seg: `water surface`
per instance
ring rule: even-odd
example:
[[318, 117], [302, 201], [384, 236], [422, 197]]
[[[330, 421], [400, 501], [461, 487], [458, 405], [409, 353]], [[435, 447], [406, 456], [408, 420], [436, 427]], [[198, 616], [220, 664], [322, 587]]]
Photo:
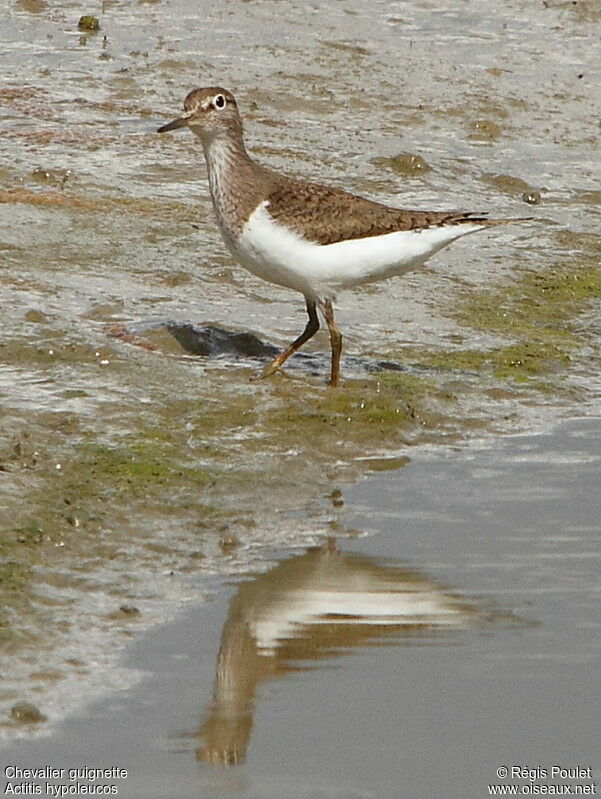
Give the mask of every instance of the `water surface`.
[[[62, 725], [51, 738], [4, 750], [4, 763], [118, 765], [129, 771], [119, 793], [132, 799], [150, 796], [333, 797], [479, 797], [488, 795], [487, 785], [504, 782], [494, 775], [499, 766], [591, 768], [597, 781], [601, 770], [598, 750], [599, 576], [599, 495], [601, 428], [598, 421], [566, 424], [551, 435], [509, 438], [501, 446], [419, 457], [402, 472], [375, 476], [346, 491], [336, 513], [341, 534], [337, 542], [290, 553], [227, 587], [214, 584], [214, 600], [191, 610], [133, 645], [127, 663], [142, 671], [143, 679], [134, 690], [117, 694]], [[536, 785], [589, 784], [591, 780], [538, 780]]]

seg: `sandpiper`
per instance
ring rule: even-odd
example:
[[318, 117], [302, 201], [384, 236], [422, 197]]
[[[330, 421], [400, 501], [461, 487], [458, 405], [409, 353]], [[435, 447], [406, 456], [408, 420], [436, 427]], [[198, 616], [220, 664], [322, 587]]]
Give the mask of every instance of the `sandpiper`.
[[262, 375], [270, 376], [319, 330], [318, 305], [329, 329], [331, 348], [330, 386], [338, 386], [342, 337], [335, 323], [332, 303], [337, 291], [403, 274], [420, 266], [433, 254], [460, 237], [489, 227], [525, 219], [489, 219], [486, 214], [471, 212], [410, 210], [390, 207], [336, 188], [280, 174], [258, 163], [249, 156], [244, 143], [242, 121], [232, 92], [220, 87], [207, 87], [191, 91], [184, 100], [184, 114], [158, 129], [159, 134], [186, 126], [201, 140], [207, 165], [212, 202], [224, 242], [236, 260], [254, 274], [270, 282], [299, 291], [305, 296], [308, 320], [304, 331], [266, 367]]

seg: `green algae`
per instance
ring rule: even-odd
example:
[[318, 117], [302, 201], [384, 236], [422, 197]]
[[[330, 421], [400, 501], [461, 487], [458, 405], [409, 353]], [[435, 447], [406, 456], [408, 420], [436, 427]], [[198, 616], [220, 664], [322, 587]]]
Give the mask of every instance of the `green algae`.
[[398, 371], [382, 371], [378, 373], [378, 378], [382, 385], [402, 395], [408, 406], [414, 406], [427, 397], [437, 393], [438, 388], [434, 380]]
[[424, 369], [434, 369], [438, 371], [468, 373], [475, 375], [487, 373], [497, 378], [518, 382], [528, 381], [532, 377], [536, 377], [557, 371], [570, 362], [569, 354], [555, 345], [529, 341], [524, 341], [487, 350], [477, 349], [462, 349], [441, 351], [415, 350], [407, 351], [412, 365]]
[[571, 343], [577, 341], [578, 335], [572, 328], [571, 322], [578, 314], [582, 313], [592, 301], [601, 299], [601, 268], [595, 263], [580, 263], [576, 261], [551, 266], [540, 271], [528, 271], [521, 275], [513, 284], [482, 290], [473, 295], [464, 295], [462, 305], [453, 315], [460, 323], [476, 329], [533, 339]]
[[341, 449], [337, 442], [344, 436], [344, 450], [351, 447], [360, 448], [381, 439], [383, 433], [397, 437], [402, 435], [402, 430], [411, 421], [407, 406], [397, 393], [380, 389], [376, 381], [346, 380], [342, 390], [325, 389], [314, 393], [310, 396], [290, 396], [273, 411], [270, 417], [270, 438], [274, 443], [290, 437], [298, 447], [305, 441], [313, 442], [313, 451], [337, 453]]
[[[586, 334], [578, 328], [577, 319], [595, 302], [601, 301], [601, 270], [595, 257], [580, 258], [554, 265], [538, 271], [524, 271], [511, 283], [478, 290], [461, 292], [459, 301], [448, 315], [463, 325], [479, 332], [503, 337], [507, 342], [488, 348], [427, 349], [416, 347], [403, 348], [402, 358], [419, 369], [487, 375], [511, 383], [533, 383], [547, 390], [553, 383], [553, 377], [563, 373], [587, 342]], [[552, 382], [545, 384], [540, 379], [547, 377]]]
[[[27, 628], [38, 613], [34, 606], [48, 574], [63, 571], [72, 560], [102, 563], [118, 556], [121, 529], [130, 525], [129, 538], [132, 544], [144, 534], [145, 525], [135, 528], [143, 512], [154, 520], [176, 509], [181, 514], [189, 512], [196, 518], [206, 518], [216, 525], [220, 515], [218, 509], [202, 502], [201, 491], [213, 482], [213, 473], [197, 464], [186, 462], [178, 436], [169, 437], [154, 429], [142, 430], [119, 437], [119, 441], [104, 443], [78, 430], [71, 430], [67, 443], [60, 446], [58, 437], [48, 436], [48, 451], [39, 453], [42, 480], [32, 479], [27, 491], [27, 502], [21, 504], [13, 524], [6, 524], [0, 531], [0, 554], [4, 563], [0, 570], [0, 639], [7, 645], [26, 644], [30, 639]], [[86, 570], [75, 577], [63, 573], [61, 580], [66, 584], [82, 584]], [[52, 629], [49, 621], [42, 624], [48, 632]], [[189, 496], [200, 497], [192, 503]], [[54, 462], [54, 468], [48, 468], [48, 462]]]
[[[23, 626], [19, 623], [18, 619], [31, 615], [31, 609], [28, 597], [33, 576], [33, 570], [28, 564], [16, 559], [10, 559], [0, 563], [0, 643], [6, 646], [26, 640], [28, 636]], [[10, 547], [0, 534], [0, 549], [3, 559], [10, 553]]]
[[113, 446], [96, 443], [85, 444], [82, 449], [80, 463], [82, 474], [87, 472], [89, 481], [120, 488], [124, 481], [130, 484], [132, 492], [146, 491], [150, 485], [157, 487], [167, 487], [183, 480], [188, 485], [205, 485], [211, 482], [213, 476], [207, 470], [189, 465], [185, 465], [167, 453], [168, 447], [155, 441], [146, 440], [133, 442], [128, 446]]
[[6, 593], [20, 593], [31, 576], [31, 569], [22, 563], [14, 561], [8, 561], [0, 565], [0, 586], [2, 591]]

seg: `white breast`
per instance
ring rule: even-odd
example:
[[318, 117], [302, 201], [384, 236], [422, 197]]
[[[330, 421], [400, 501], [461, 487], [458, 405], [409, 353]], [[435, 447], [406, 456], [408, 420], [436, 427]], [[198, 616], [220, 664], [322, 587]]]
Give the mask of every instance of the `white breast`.
[[413, 231], [404, 231], [324, 245], [309, 241], [275, 221], [268, 212], [268, 204], [264, 201], [251, 215], [232, 251], [242, 264], [252, 272], [265, 280], [297, 290], [314, 299], [333, 297], [336, 291], [402, 274], [420, 266], [433, 254], [456, 239], [486, 226], [478, 223], [436, 227]]

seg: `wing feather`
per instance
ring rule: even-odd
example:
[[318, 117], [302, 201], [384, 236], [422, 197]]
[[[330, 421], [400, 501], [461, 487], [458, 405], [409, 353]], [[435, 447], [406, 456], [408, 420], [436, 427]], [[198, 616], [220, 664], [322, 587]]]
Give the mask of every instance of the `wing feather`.
[[407, 209], [396, 209], [332, 187], [297, 181], [289, 181], [276, 187], [268, 196], [267, 210], [274, 219], [307, 239], [326, 245], [349, 239], [365, 238], [400, 231], [416, 230], [439, 226], [480, 223], [484, 226], [499, 224], [509, 220], [491, 220], [484, 214], [459, 211], [426, 211]]

